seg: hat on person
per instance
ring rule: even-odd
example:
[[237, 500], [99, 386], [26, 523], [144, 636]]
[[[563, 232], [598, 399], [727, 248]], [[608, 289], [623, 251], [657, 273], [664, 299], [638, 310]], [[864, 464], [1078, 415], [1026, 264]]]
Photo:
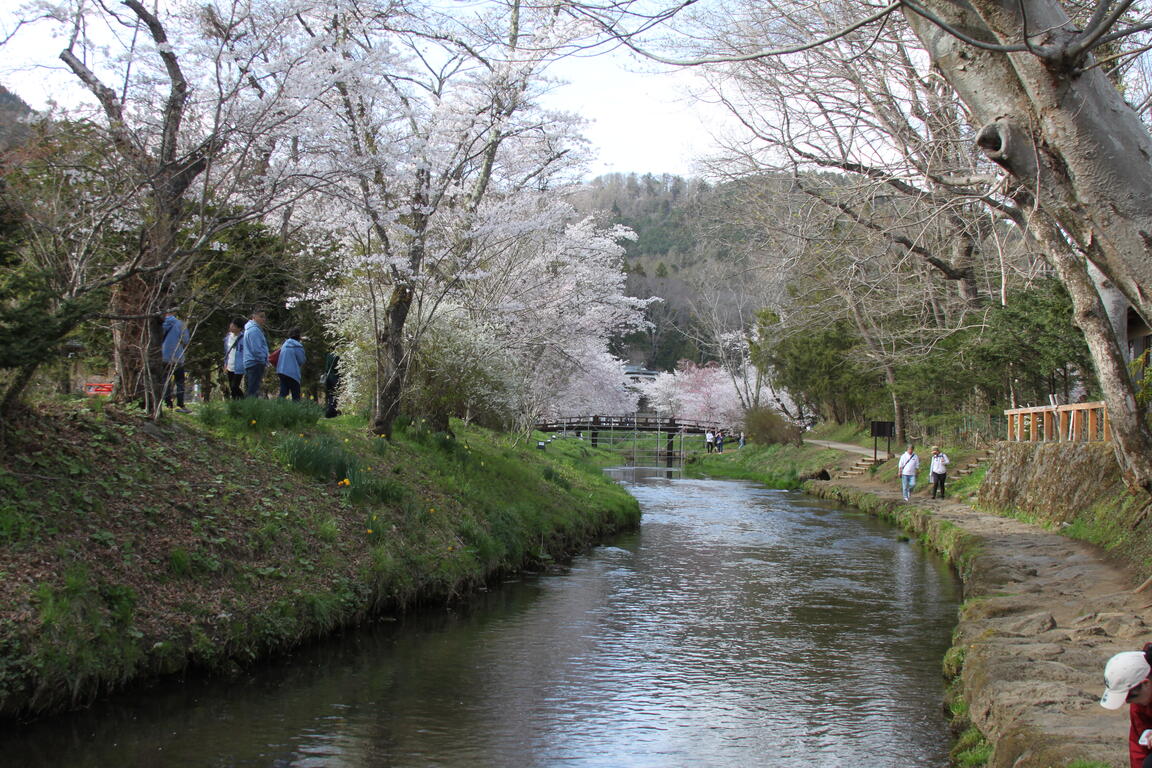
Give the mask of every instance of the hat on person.
[[1106, 689], [1100, 701], [1101, 706], [1107, 709], [1119, 709], [1125, 702], [1129, 691], [1144, 681], [1152, 671], [1143, 651], [1130, 651], [1115, 654], [1107, 663], [1105, 669]]
[[939, 447], [934, 445], [934, 446], [931, 447], [931, 451], [933, 452], [937, 452], [940, 450]]

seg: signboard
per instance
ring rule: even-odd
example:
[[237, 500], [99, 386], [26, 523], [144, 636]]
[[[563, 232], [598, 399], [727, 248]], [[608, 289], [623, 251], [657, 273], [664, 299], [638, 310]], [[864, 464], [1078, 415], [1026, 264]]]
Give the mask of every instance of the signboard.
[[871, 432], [870, 436], [875, 437], [895, 437], [895, 422], [891, 421], [871, 421]]
[[84, 394], [91, 396], [111, 396], [113, 392], [113, 384], [102, 382], [86, 382], [84, 385]]

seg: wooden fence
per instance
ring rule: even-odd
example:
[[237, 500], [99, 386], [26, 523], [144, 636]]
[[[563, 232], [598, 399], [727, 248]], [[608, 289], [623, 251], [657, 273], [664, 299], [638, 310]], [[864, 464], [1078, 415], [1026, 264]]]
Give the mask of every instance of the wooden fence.
[[1100, 401], [1067, 405], [1012, 409], [1004, 411], [1007, 421], [1007, 440], [1039, 442], [1044, 441], [1106, 441], [1110, 439], [1110, 431], [1105, 403]]

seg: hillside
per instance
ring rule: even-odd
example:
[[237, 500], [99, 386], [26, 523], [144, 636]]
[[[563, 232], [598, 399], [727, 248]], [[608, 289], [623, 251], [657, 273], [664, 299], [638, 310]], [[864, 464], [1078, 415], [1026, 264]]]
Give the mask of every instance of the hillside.
[[27, 413], [7, 431], [0, 474], [0, 715], [9, 716], [71, 707], [133, 681], [195, 667], [226, 670], [375, 614], [463, 594], [500, 572], [539, 566], [639, 520], [637, 502], [603, 476], [583, 442], [560, 442], [544, 452], [493, 433], [460, 426], [457, 440], [410, 425], [392, 442], [368, 437], [362, 424], [346, 418], [320, 422], [319, 408], [282, 401], [241, 401], [231, 414], [221, 406], [203, 408], [199, 416], [153, 424], [138, 414], [92, 401], [44, 406]]

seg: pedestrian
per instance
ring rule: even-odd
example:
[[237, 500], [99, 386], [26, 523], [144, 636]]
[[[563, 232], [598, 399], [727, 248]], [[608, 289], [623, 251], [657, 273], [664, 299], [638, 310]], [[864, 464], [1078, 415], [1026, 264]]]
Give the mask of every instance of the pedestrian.
[[739, 434], [739, 443], [738, 441], [739, 448], [743, 448], [746, 444], [745, 433], [746, 432], [742, 431]]
[[723, 453], [724, 435], [721, 429], [716, 435], [716, 453]]
[[245, 325], [242, 342], [245, 380], [245, 394], [247, 398], [255, 398], [260, 396], [261, 384], [268, 361], [269, 354], [266, 340], [263, 331], [263, 327], [266, 321], [266, 313], [259, 309], [254, 311]]
[[941, 499], [945, 497], [945, 486], [947, 474], [947, 466], [950, 460], [946, 454], [942, 452], [938, 446], [932, 446], [931, 451], [930, 471], [932, 483], [932, 499], [937, 498], [937, 491]]
[[244, 379], [243, 346], [242, 342], [244, 321], [240, 316], [230, 321], [228, 332], [224, 338], [224, 348], [225, 352], [224, 367], [228, 383], [227, 395], [229, 399], [238, 400], [244, 396], [240, 385]]
[[1128, 702], [1130, 715], [1129, 746], [1130, 768], [1152, 768], [1152, 709], [1152, 680], [1148, 679], [1152, 671], [1152, 643], [1146, 644], [1143, 651], [1129, 651], [1116, 654], [1110, 658], [1105, 667], [1106, 689], [1100, 701], [1101, 706], [1114, 711]]
[[898, 463], [898, 471], [900, 475], [903, 499], [908, 501], [915, 486], [920, 461], [918, 456], [915, 452], [913, 443], [909, 445], [906, 453], [902, 454]]
[[339, 356], [331, 352], [326, 358], [324, 381], [326, 399], [325, 418], [333, 418], [339, 415], [337, 399], [337, 393], [340, 378], [339, 371]]
[[165, 312], [162, 326], [163, 333], [162, 342], [162, 357], [166, 372], [163, 399], [166, 407], [172, 408], [172, 386], [174, 382], [176, 406], [175, 411], [181, 413], [190, 413], [185, 407], [185, 355], [190, 338], [185, 324], [171, 312]]
[[289, 331], [289, 336], [281, 346], [276, 364], [276, 370], [280, 381], [279, 398], [284, 398], [291, 394], [292, 400], [297, 401], [301, 399], [301, 371], [306, 358], [304, 348], [301, 342], [301, 333], [299, 328], [294, 328]]
[[706, 453], [713, 453], [715, 446], [715, 434], [711, 429], [707, 429], [705, 434], [706, 446]]

